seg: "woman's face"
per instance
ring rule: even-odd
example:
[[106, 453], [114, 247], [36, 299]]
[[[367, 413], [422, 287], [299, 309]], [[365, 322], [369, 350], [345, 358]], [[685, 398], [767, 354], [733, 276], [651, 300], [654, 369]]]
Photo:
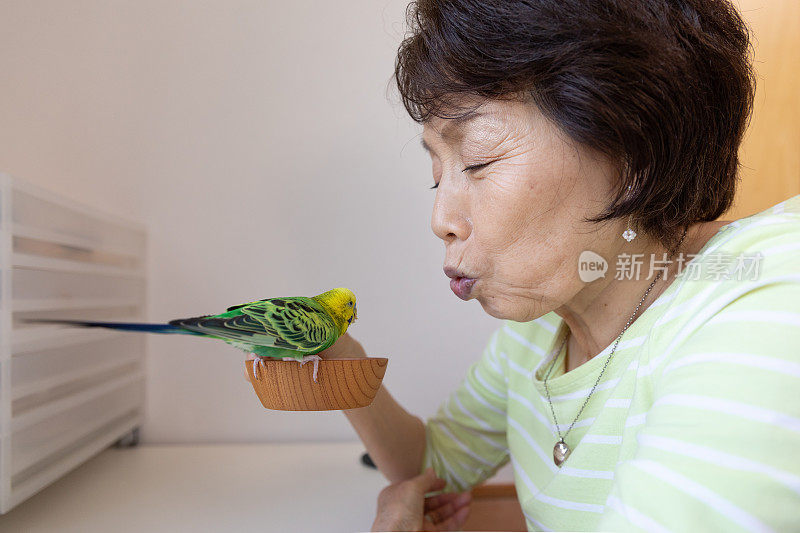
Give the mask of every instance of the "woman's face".
[[618, 224], [599, 225], [581, 222], [583, 218], [595, 216], [601, 212], [610, 196], [617, 170], [610, 162], [573, 143], [541, 114], [533, 104], [514, 101], [488, 101], [466, 120], [433, 118], [424, 125], [423, 144], [429, 150], [433, 164], [433, 180], [437, 186], [431, 224], [433, 232], [447, 245], [444, 266], [454, 292], [461, 298], [478, 300], [486, 312], [497, 318], [524, 321], [532, 320], [570, 301], [585, 286], [578, 276], [578, 257], [583, 250], [590, 250], [610, 258], [601, 246], [617, 233]]

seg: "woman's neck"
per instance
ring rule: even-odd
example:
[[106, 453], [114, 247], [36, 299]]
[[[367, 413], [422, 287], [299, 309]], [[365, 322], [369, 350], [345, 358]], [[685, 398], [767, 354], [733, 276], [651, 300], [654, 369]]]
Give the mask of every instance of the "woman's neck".
[[[569, 302], [555, 310], [564, 320], [570, 330], [567, 348], [566, 372], [576, 368], [601, 352], [617, 338], [631, 317], [659, 270], [655, 268], [653, 275], [649, 276], [651, 257], [657, 261], [663, 259], [666, 249], [658, 242], [639, 236], [630, 243], [622, 242], [607, 252], [605, 258], [609, 263], [608, 275], [589, 284]], [[664, 271], [636, 312], [636, 319], [671, 285], [679, 269], [675, 259], [678, 254], [696, 254], [721, 227], [731, 221], [716, 221], [696, 224], [690, 227], [682, 244], [672, 257], [670, 263], [663, 263]], [[637, 278], [635, 270], [631, 279], [618, 279], [614, 273], [620, 254], [641, 254], [641, 269]]]

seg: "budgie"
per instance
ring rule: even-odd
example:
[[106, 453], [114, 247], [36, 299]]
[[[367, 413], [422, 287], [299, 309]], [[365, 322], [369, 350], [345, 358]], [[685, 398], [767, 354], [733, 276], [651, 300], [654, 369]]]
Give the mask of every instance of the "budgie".
[[53, 323], [84, 327], [97, 327], [128, 331], [171, 334], [185, 334], [221, 340], [253, 356], [253, 373], [257, 376], [257, 366], [262, 357], [297, 361], [302, 365], [310, 361], [314, 362], [313, 381], [317, 381], [318, 364], [321, 359], [318, 353], [333, 345], [357, 318], [356, 298], [353, 292], [346, 288], [336, 288], [313, 297], [281, 297], [265, 299], [230, 307], [222, 314], [179, 319], [162, 324], [42, 319], [33, 319], [28, 321], [40, 323]]

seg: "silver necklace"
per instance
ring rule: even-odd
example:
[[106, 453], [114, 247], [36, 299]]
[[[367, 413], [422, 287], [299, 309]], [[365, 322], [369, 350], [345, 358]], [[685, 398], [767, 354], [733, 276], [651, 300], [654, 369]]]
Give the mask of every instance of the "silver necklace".
[[[656, 282], [660, 279], [662, 272], [660, 271], [648, 287], [633, 313], [616, 339], [611, 351], [607, 357], [600, 373], [586, 398], [568, 429], [562, 435], [557, 419], [549, 390], [547, 381], [564, 346], [568, 338], [568, 334], [566, 335], [554, 357], [552, 362], [543, 380], [547, 398], [559, 438], [553, 449], [553, 456], [555, 464], [559, 467], [567, 459], [571, 452], [569, 446], [565, 443], [565, 439], [575, 425], [594, 392], [607, 368], [620, 340], [625, 332], [636, 316], [641, 306], [646, 299]], [[676, 251], [680, 246], [684, 239], [688, 228], [683, 231], [682, 237], [676, 247]]]

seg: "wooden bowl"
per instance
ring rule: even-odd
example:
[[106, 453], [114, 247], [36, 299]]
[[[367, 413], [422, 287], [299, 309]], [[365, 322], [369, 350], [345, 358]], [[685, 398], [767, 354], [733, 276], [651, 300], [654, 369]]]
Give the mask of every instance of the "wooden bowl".
[[339, 410], [364, 407], [371, 404], [382, 382], [388, 362], [388, 358], [350, 358], [319, 361], [317, 382], [313, 381], [313, 361], [307, 362], [301, 367], [298, 362], [269, 359], [262, 359], [258, 366], [258, 376], [253, 375], [253, 360], [245, 361], [247, 375], [263, 406], [268, 409], [293, 411], [298, 410], [306, 411]]

